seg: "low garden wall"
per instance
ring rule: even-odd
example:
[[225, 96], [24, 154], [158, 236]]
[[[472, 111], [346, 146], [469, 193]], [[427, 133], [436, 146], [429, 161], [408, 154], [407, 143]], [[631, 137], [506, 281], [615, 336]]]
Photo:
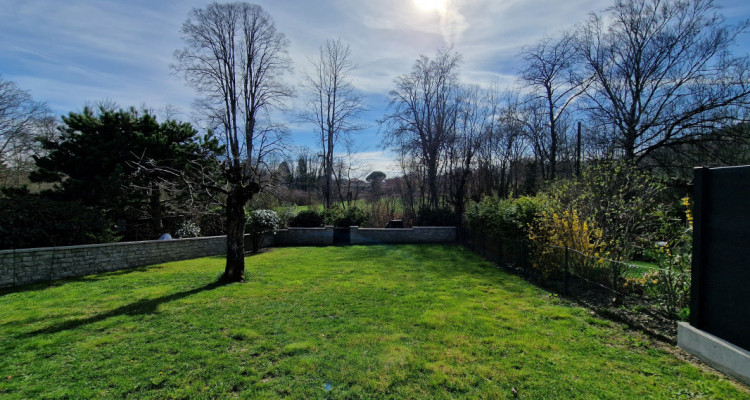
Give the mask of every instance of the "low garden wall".
[[[376, 244], [423, 243], [444, 243], [457, 242], [456, 227], [418, 227], [403, 229], [392, 229], [362, 228], [353, 226], [348, 229], [349, 238], [347, 244], [357, 245]], [[333, 227], [329, 226], [323, 228], [290, 228], [279, 230], [275, 236], [266, 236], [261, 244], [262, 247], [285, 246], [324, 246], [336, 244], [334, 239], [335, 235]]]
[[420, 226], [406, 229], [388, 229], [368, 228], [350, 227], [350, 244], [354, 245], [365, 244], [387, 244], [410, 243], [441, 243], [456, 242], [457, 238], [456, 227], [418, 227]]
[[266, 237], [263, 243], [264, 247], [281, 246], [325, 246], [334, 244], [334, 228], [329, 226], [322, 228], [293, 228], [282, 229], [275, 235]]
[[0, 286], [11, 286], [40, 281], [51, 281], [63, 278], [75, 277], [98, 273], [167, 262], [222, 254], [226, 254], [226, 236], [172, 240], [113, 243], [73, 246], [8, 250], [0, 251]]
[[[226, 236], [212, 237], [115, 243], [59, 247], [10, 250], [0, 250], [0, 287], [6, 287], [41, 281], [50, 281], [167, 262], [226, 254]], [[376, 229], [353, 227], [349, 228], [349, 244], [437, 243], [456, 242], [456, 229], [452, 227], [416, 227], [409, 229]], [[323, 228], [294, 228], [282, 229], [276, 235], [263, 238], [262, 247], [285, 246], [325, 246], [334, 244], [334, 227]], [[246, 249], [250, 248], [249, 240], [246, 239]]]

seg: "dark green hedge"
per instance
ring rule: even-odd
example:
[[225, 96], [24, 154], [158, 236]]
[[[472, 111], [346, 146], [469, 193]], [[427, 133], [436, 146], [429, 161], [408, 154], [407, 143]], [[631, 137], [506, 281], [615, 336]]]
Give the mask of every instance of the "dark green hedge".
[[86, 244], [109, 242], [117, 239], [112, 228], [108, 224], [100, 212], [73, 202], [57, 201], [37, 195], [23, 194], [11, 197], [0, 198], [0, 249], [44, 247]]

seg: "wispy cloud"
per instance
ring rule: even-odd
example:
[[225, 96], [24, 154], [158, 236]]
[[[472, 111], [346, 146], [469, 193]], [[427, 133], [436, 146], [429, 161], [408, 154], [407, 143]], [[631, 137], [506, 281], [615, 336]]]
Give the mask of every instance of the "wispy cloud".
[[470, 26], [468, 22], [461, 12], [461, 4], [465, 1], [457, 0], [446, 0], [446, 8], [439, 10], [440, 16], [440, 26], [444, 41], [448, 45], [460, 42], [462, 38], [463, 33], [468, 30]]
[[[602, 10], [612, 4], [614, 0], [447, 0], [443, 12], [423, 12], [410, 0], [282, 0], [252, 0], [266, 9], [273, 17], [279, 30], [291, 40], [290, 54], [295, 64], [295, 74], [289, 77], [289, 83], [296, 86], [308, 64], [308, 57], [313, 55], [326, 38], [340, 38], [351, 45], [353, 62], [359, 67], [351, 75], [353, 83], [366, 94], [372, 111], [363, 116], [371, 127], [359, 140], [374, 169], [393, 171], [388, 152], [376, 151], [380, 143], [375, 122], [384, 112], [387, 95], [398, 75], [408, 73], [419, 54], [434, 55], [437, 48], [451, 44], [465, 58], [460, 72], [464, 81], [486, 86], [498, 81], [511, 85], [519, 73], [518, 54], [522, 48], [584, 20], [589, 12]], [[188, 116], [195, 94], [170, 72], [173, 51], [184, 46], [179, 31], [192, 7], [205, 7], [209, 0], [177, 0], [173, 1], [123, 0], [6, 0], [0, 10], [0, 73], [31, 92], [35, 98], [49, 102], [55, 112], [61, 114], [80, 109], [84, 104], [106, 98], [125, 106], [146, 104], [156, 110], [170, 104], [178, 107]], [[750, 17], [750, 4], [744, 0], [717, 0], [731, 22]], [[296, 144], [315, 145], [308, 134], [295, 135]], [[749, 46], [745, 36], [738, 51], [747, 54]]]
[[374, 151], [353, 153], [352, 158], [357, 161], [358, 170], [357, 171], [357, 178], [363, 179], [373, 171], [380, 171], [385, 173], [389, 177], [393, 177], [401, 175], [400, 167], [397, 161], [395, 161], [394, 156], [390, 151]]

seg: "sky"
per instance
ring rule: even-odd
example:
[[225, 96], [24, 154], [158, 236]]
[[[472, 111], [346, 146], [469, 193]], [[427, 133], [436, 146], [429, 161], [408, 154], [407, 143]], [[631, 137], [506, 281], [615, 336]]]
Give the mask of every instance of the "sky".
[[[600, 12], [613, 4], [611, 0], [256, 0], [275, 20], [277, 30], [286, 35], [290, 42], [290, 55], [294, 63], [294, 73], [287, 77], [289, 83], [297, 87], [324, 40], [338, 38], [351, 46], [351, 58], [357, 68], [350, 74], [353, 85], [363, 93], [368, 110], [360, 116], [360, 123], [367, 128], [353, 137], [362, 176], [373, 170], [381, 170], [393, 176], [398, 170], [389, 151], [381, 147], [382, 139], [377, 122], [386, 112], [388, 92], [393, 89], [395, 77], [409, 72], [419, 55], [433, 56], [439, 48], [450, 45], [464, 57], [460, 72], [463, 82], [487, 86], [497, 81], [503, 86], [513, 86], [521, 66], [518, 55], [522, 48], [583, 21], [590, 12]], [[179, 30], [192, 8], [205, 8], [209, 0], [0, 0], [0, 75], [30, 92], [36, 101], [45, 101], [56, 116], [79, 111], [85, 106], [104, 100], [115, 101], [120, 107], [145, 106], [154, 110], [177, 109], [176, 119], [193, 122], [192, 102], [197, 96], [170, 68], [174, 61], [173, 52], [185, 46]], [[294, 113], [286, 113], [290, 131], [290, 150], [292, 157], [297, 146], [306, 146], [316, 151], [314, 127], [295, 122]], [[750, 0], [714, 0], [731, 24], [750, 18]], [[746, 34], [739, 39], [736, 54], [750, 54], [750, 35]], [[290, 107], [299, 109], [303, 103], [299, 97]]]

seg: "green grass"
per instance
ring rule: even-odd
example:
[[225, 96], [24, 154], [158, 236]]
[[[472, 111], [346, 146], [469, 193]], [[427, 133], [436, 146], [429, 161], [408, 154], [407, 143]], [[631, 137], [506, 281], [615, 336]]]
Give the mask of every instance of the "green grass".
[[453, 246], [356, 246], [316, 248], [284, 248], [247, 258], [247, 284], [215, 285], [223, 267], [223, 258], [205, 258], [40, 285], [0, 293], [0, 399], [41, 398], [339, 398], [479, 398], [496, 399], [513, 398], [512, 387], [516, 387], [521, 399], [748, 399], [748, 392], [678, 359], [644, 337], [593, 315], [498, 269], [461, 248]]
[[627, 277], [634, 278], [639, 278], [648, 272], [661, 268], [658, 264], [652, 262], [642, 261], [628, 261], [624, 262], [628, 265], [625, 269], [623, 275]]

